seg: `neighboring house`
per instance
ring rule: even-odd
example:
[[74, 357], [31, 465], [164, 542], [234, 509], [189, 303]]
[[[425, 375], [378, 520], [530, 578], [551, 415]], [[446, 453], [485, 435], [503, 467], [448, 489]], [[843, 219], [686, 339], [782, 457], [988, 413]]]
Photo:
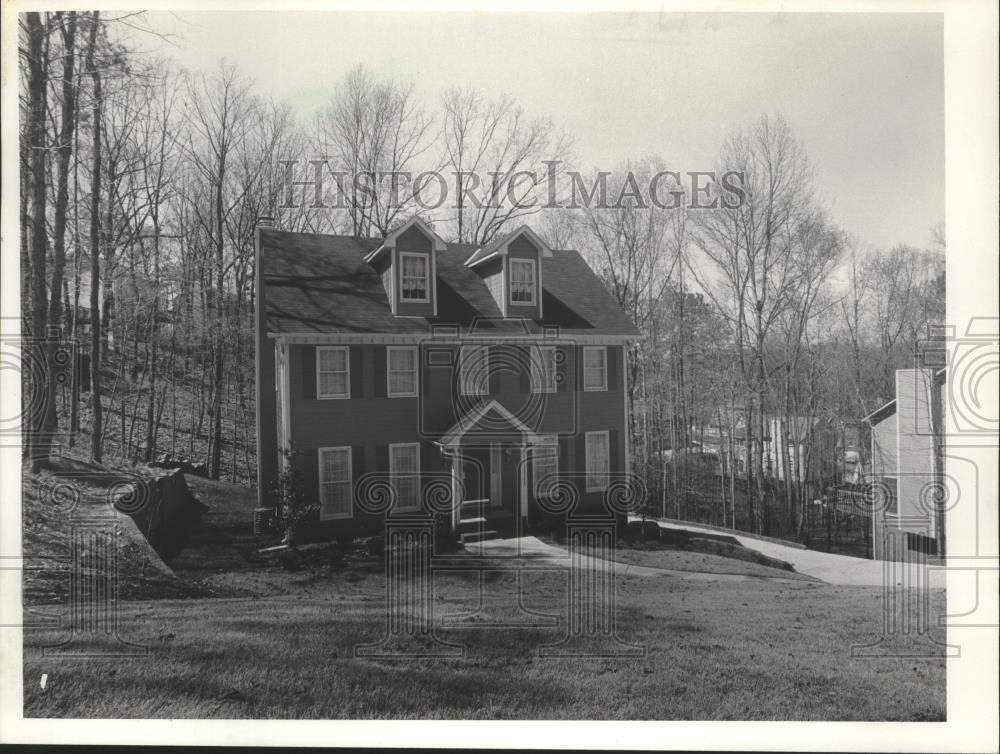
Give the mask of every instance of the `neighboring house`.
[[471, 518], [497, 529], [506, 523], [531, 521], [573, 498], [579, 510], [599, 510], [609, 485], [629, 472], [623, 344], [639, 335], [634, 325], [576, 251], [552, 250], [525, 225], [482, 247], [445, 243], [421, 219], [413, 218], [382, 239], [291, 233], [263, 226], [257, 230], [258, 309], [257, 348], [259, 499], [263, 508], [275, 505], [269, 492], [279, 467], [279, 448], [298, 450], [309, 491], [321, 501], [319, 536], [369, 532], [381, 527], [386, 489], [394, 503], [393, 512], [446, 512], [455, 528]]
[[864, 419], [871, 426], [873, 510], [873, 550], [875, 559], [900, 560], [912, 553], [943, 555], [943, 517], [936, 502], [942, 491], [942, 412], [946, 375], [945, 369], [897, 369], [895, 376], [895, 398]]
[[[764, 477], [783, 481], [787, 479], [799, 482], [830, 480], [836, 477], [838, 460], [845, 468], [849, 459], [840, 446], [845, 445], [834, 424], [817, 417], [794, 416], [782, 418], [768, 413], [764, 418], [764, 434], [761, 448]], [[737, 477], [746, 479], [747, 473], [747, 450], [745, 417], [742, 408], [738, 408], [730, 425], [720, 427], [717, 422], [707, 427], [703, 434], [703, 451], [718, 454], [726, 470], [734, 469]], [[782, 437], [787, 439], [787, 452], [781, 452]], [[755, 448], [759, 439], [754, 437]]]

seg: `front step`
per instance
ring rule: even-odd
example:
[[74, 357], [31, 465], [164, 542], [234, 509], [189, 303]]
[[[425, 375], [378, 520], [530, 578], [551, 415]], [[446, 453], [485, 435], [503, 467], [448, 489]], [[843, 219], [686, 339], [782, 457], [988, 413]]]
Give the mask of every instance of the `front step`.
[[459, 520], [458, 531], [461, 533], [476, 531], [483, 529], [487, 523], [487, 518], [480, 516], [476, 516], [472, 517], [464, 517]]
[[490, 529], [488, 530], [479, 530], [468, 532], [460, 533], [460, 540], [463, 545], [499, 538], [500, 534], [495, 530]]

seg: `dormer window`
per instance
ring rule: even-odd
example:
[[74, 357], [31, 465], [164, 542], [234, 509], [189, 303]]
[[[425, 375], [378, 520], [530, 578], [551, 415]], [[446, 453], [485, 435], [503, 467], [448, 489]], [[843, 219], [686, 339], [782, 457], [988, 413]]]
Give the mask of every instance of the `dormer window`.
[[425, 303], [429, 301], [429, 293], [430, 289], [429, 274], [430, 267], [427, 254], [400, 252], [400, 301], [407, 302]]
[[465, 262], [466, 266], [477, 271], [496, 302], [502, 316], [540, 320], [544, 317], [543, 306], [543, 258], [554, 256], [550, 248], [527, 225], [521, 227], [478, 248]]
[[511, 284], [511, 303], [535, 306], [536, 300], [536, 276], [535, 272], [536, 262], [530, 259], [510, 259]]
[[380, 244], [365, 256], [365, 260], [381, 278], [392, 315], [412, 317], [437, 317], [437, 255], [447, 249], [445, 242], [419, 217], [414, 217], [399, 226], [385, 237]]

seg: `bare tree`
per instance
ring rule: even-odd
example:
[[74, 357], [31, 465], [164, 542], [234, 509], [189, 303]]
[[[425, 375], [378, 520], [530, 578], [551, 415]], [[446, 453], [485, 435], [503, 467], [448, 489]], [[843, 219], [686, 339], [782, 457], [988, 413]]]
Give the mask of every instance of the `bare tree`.
[[771, 328], [792, 304], [798, 273], [794, 235], [801, 222], [808, 216], [812, 199], [811, 168], [801, 147], [782, 117], [763, 116], [750, 128], [737, 130], [723, 146], [716, 173], [739, 172], [743, 177], [744, 201], [728, 203], [724, 197], [716, 197], [717, 208], [699, 212], [696, 240], [701, 260], [707, 261], [708, 269], [692, 264], [688, 266], [702, 289], [707, 292], [730, 324], [736, 343], [742, 377], [746, 387], [747, 449], [754, 464], [749, 473], [757, 479], [757, 528], [764, 528], [763, 487], [764, 453], [764, 416], [768, 374], [765, 347]]
[[101, 389], [101, 350], [100, 283], [100, 250], [101, 244], [100, 211], [102, 164], [102, 76], [95, 59], [100, 23], [99, 10], [92, 14], [86, 58], [86, 69], [93, 82], [92, 107], [92, 158], [89, 237], [90, 255], [90, 290], [89, 294], [90, 318], [91, 420], [91, 454], [94, 461], [101, 462], [103, 454], [103, 419]]
[[433, 120], [419, 105], [412, 86], [390, 81], [377, 82], [361, 64], [351, 70], [317, 120], [317, 136], [339, 179], [341, 197], [346, 200], [353, 236], [366, 236], [376, 232], [385, 236], [398, 218], [413, 208], [415, 190], [419, 188], [412, 174], [420, 158], [432, 144], [431, 127]]
[[549, 185], [550, 167], [567, 160], [570, 152], [570, 140], [549, 118], [529, 118], [522, 107], [506, 94], [491, 102], [473, 89], [449, 89], [442, 94], [444, 155], [443, 162], [455, 178], [455, 240], [461, 243], [486, 244], [505, 228], [538, 212], [546, 198], [540, 196], [542, 187]]
[[234, 197], [228, 194], [230, 175], [238, 151], [244, 147], [259, 104], [250, 92], [252, 82], [240, 73], [235, 65], [223, 63], [213, 74], [189, 75], [187, 81], [187, 106], [192, 132], [186, 151], [195, 170], [204, 182], [209, 201], [206, 207], [194, 204], [194, 214], [212, 249], [213, 261], [207, 287], [211, 292], [210, 318], [218, 326], [217, 337], [212, 339], [212, 370], [211, 397], [209, 410], [212, 421], [209, 443], [209, 472], [214, 479], [220, 475], [222, 434], [222, 399], [224, 388], [225, 351], [222, 336], [226, 329], [225, 302], [227, 294], [226, 223], [248, 187]]
[[49, 51], [49, 28], [38, 12], [29, 12], [24, 15], [27, 37], [27, 47], [24, 52], [28, 67], [28, 83], [27, 142], [29, 146], [31, 231], [30, 256], [30, 277], [31, 317], [29, 325], [32, 338], [29, 354], [29, 389], [35, 409], [27, 414], [29, 426], [26, 445], [31, 466], [35, 471], [49, 459], [50, 441], [45, 438], [46, 418], [44, 403], [50, 391], [49, 381], [51, 377], [44, 340], [48, 321], [47, 255], [48, 249], [48, 237], [46, 227], [46, 209], [47, 203], [46, 182], [48, 145], [46, 135], [46, 122]]

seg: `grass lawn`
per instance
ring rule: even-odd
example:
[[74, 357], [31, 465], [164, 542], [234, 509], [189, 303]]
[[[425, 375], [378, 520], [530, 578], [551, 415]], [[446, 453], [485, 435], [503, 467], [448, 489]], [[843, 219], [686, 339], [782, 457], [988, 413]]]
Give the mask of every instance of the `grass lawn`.
[[[382, 560], [360, 552], [343, 559], [315, 549], [294, 572], [256, 556], [249, 525], [251, 490], [189, 477], [190, 489], [210, 507], [202, 528], [175, 562], [173, 578], [144, 566], [141, 543], [129, 543], [119, 558], [118, 636], [148, 649], [144, 657], [100, 657], [106, 646], [93, 646], [90, 658], [70, 658], [46, 649], [68, 638], [66, 525], [49, 477], [25, 478], [25, 553], [31, 563], [46, 565], [25, 572], [25, 600], [34, 617], [24, 631], [24, 712], [27, 717], [194, 718], [381, 718], [943, 720], [945, 713], [945, 661], [942, 652], [914, 642], [894, 649], [922, 649], [921, 658], [854, 658], [851, 646], [875, 642], [881, 634], [883, 601], [880, 589], [832, 586], [808, 580], [790, 581], [794, 573], [710, 554], [640, 546], [618, 550], [622, 561], [672, 570], [693, 570], [718, 576], [616, 577], [615, 613], [620, 640], [645, 650], [640, 656], [611, 656], [620, 645], [607, 641], [583, 647], [597, 657], [542, 657], [538, 648], [558, 643], [566, 634], [568, 570], [511, 572], [512, 561], [496, 562], [481, 574], [474, 566], [492, 562], [466, 557], [468, 569], [436, 573], [431, 597], [438, 640], [465, 648], [462, 657], [358, 657], [356, 647], [380, 641], [386, 629], [386, 579]], [[944, 593], [931, 593], [931, 620], [944, 609]], [[100, 499], [101, 483], [96, 478], [83, 496]], [[540, 615], [551, 616], [556, 625], [538, 625]], [[738, 580], [729, 573], [762, 577]]]
[[[455, 627], [438, 629], [438, 638], [467, 647], [463, 658], [384, 659], [355, 657], [355, 646], [379, 640], [385, 622], [385, 581], [378, 568], [325, 566], [294, 573], [270, 572], [256, 583], [271, 592], [282, 581], [285, 593], [240, 599], [207, 598], [122, 603], [119, 620], [121, 637], [149, 647], [147, 657], [131, 659], [66, 659], [42, 655], [41, 646], [58, 642], [65, 634], [52, 629], [28, 629], [25, 635], [25, 715], [32, 717], [131, 717], [398, 718], [942, 720], [945, 713], [945, 661], [941, 655], [918, 659], [857, 659], [851, 657], [851, 645], [875, 641], [881, 627], [881, 597], [876, 589], [754, 579], [711, 582], [672, 578], [618, 578], [616, 615], [621, 639], [646, 647], [645, 657], [539, 658], [537, 647], [558, 641], [564, 629], [557, 627], [484, 628], [483, 623], [517, 617], [515, 575], [488, 575], [483, 590], [487, 607]], [[436, 613], [475, 613], [480, 599], [478, 574], [454, 573], [435, 578], [434, 604]], [[565, 599], [566, 572], [527, 574], [521, 586], [524, 607], [554, 614]], [[49, 674], [45, 691], [40, 688], [41, 673]], [[935, 594], [936, 607], [943, 609], [943, 594]]]

